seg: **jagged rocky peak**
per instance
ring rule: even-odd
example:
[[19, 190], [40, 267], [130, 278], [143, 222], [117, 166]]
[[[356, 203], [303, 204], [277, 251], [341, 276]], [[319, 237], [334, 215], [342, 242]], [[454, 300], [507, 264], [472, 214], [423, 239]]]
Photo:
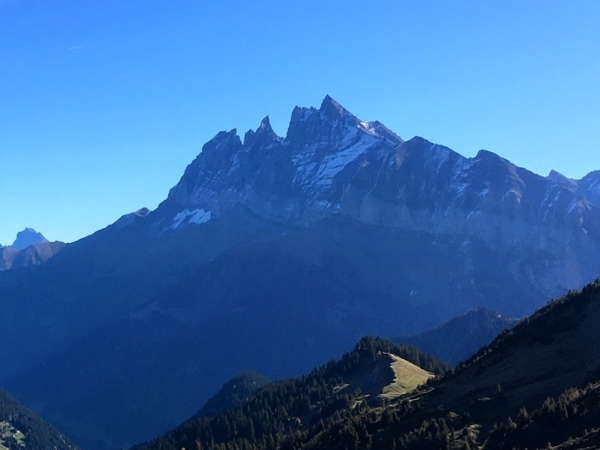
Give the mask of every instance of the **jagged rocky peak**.
[[297, 154], [303, 152], [306, 147], [313, 145], [324, 145], [328, 143], [341, 144], [330, 146], [330, 150], [334, 153], [338, 150], [347, 146], [349, 141], [361, 139], [361, 135], [386, 140], [395, 145], [403, 143], [402, 139], [378, 122], [365, 122], [360, 120], [329, 96], [326, 96], [319, 109], [298, 107], [293, 110], [286, 138], [286, 143], [293, 153]]
[[332, 119], [336, 120], [353, 119], [357, 119], [353, 115], [346, 110], [343, 106], [328, 95], [327, 94], [323, 101], [319, 110], [323, 115]]
[[24, 230], [18, 233], [16, 239], [12, 245], [12, 247], [19, 250], [23, 250], [29, 246], [49, 241], [40, 233], [31, 228], [25, 228]]
[[321, 120], [328, 119], [333, 120], [356, 119], [354, 115], [347, 111], [343, 106], [328, 95], [326, 95], [319, 109], [312, 107], [309, 108], [296, 106], [292, 112], [291, 122], [303, 122], [309, 120]]
[[257, 130], [256, 134], [267, 135], [272, 135], [276, 137], [278, 137], [277, 136], [274, 132], [271, 126], [269, 116], [266, 116], [261, 122], [259, 127]]
[[249, 148], [255, 145], [267, 146], [275, 142], [279, 142], [283, 139], [275, 133], [271, 126], [270, 121], [267, 115], [261, 122], [259, 126], [256, 131], [250, 130], [247, 131], [244, 137], [243, 146], [245, 148]]

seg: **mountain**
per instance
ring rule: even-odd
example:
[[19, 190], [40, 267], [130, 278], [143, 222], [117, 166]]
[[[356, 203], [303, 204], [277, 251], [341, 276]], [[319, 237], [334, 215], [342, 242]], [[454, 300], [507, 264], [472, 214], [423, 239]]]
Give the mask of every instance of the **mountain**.
[[[581, 260], [590, 260], [599, 243], [599, 205], [594, 172], [578, 182], [552, 175], [546, 178], [531, 173], [488, 151], [481, 150], [475, 158], [465, 158], [449, 149], [417, 137], [405, 142], [378, 122], [362, 122], [329, 97], [325, 97], [320, 109], [297, 108], [293, 111], [286, 138], [277, 137], [266, 118], [255, 132], [249, 131], [242, 142], [235, 131], [219, 133], [186, 170], [182, 178], [156, 213], [175, 227], [196, 222], [192, 213], [213, 217], [239, 205], [271, 220], [285, 224], [311, 224], [334, 213], [353, 218], [364, 223], [396, 227], [408, 230], [463, 237], [464, 246], [468, 246], [472, 239], [479, 239], [487, 245], [513, 252], [513, 269], [540, 282], [543, 276], [546, 295], [550, 297], [555, 290], [580, 286], [597, 274], [597, 267], [583, 275], [585, 265]], [[547, 254], [543, 261], [554, 260], [546, 267], [529, 266], [522, 253], [525, 248]]]
[[45, 422], [29, 410], [22, 406], [17, 401], [4, 391], [0, 390], [0, 448], [14, 450], [20, 449], [43, 450], [49, 449], [64, 450], [73, 450], [77, 448], [62, 434], [49, 424]]
[[511, 318], [505, 318], [493, 311], [485, 308], [478, 308], [456, 317], [434, 329], [410, 336], [398, 336], [389, 340], [401, 344], [413, 346], [424, 352], [432, 354], [453, 365], [465, 360], [478, 350], [491, 342], [500, 332], [515, 325], [518, 320]]
[[541, 177], [485, 150], [470, 159], [418, 137], [405, 141], [378, 122], [363, 122], [327, 96], [319, 108], [294, 108], [285, 138], [275, 134], [267, 118], [241, 138], [235, 130], [218, 133], [203, 149], [156, 210], [141, 209], [68, 246], [42, 264], [0, 272], [0, 342], [4, 343], [0, 380], [17, 398], [91, 448], [118, 448], [145, 440], [191, 416], [226, 380], [243, 371], [255, 371], [273, 379], [296, 376], [342, 353], [363, 335], [412, 335], [431, 329], [473, 308], [488, 307], [507, 317], [521, 317], [600, 273], [596, 172], [576, 181], [555, 174]]
[[[277, 396], [264, 392], [236, 409], [208, 420], [193, 419], [155, 441], [133, 448], [143, 450], [157, 449], [200, 448], [264, 449], [273, 448], [339, 449], [356, 448], [365, 449], [388, 448], [400, 449], [479, 448], [485, 449], [522, 448], [534, 449], [549, 448], [571, 449], [598, 448], [600, 441], [600, 344], [596, 338], [597, 323], [600, 318], [600, 278], [577, 292], [573, 291], [543, 308], [511, 329], [507, 329], [491, 343], [453, 371], [448, 372], [442, 377], [432, 378], [414, 391], [377, 403], [359, 388], [341, 398], [340, 393], [356, 387], [355, 378], [360, 378], [373, 367], [373, 361], [382, 361], [387, 354], [374, 343], [368, 345], [362, 340], [354, 351], [353, 365], [331, 364], [326, 367], [338, 371], [337, 380], [330, 384], [329, 394], [338, 392], [337, 397], [316, 401], [304, 389], [305, 384], [320, 385], [311, 378], [326, 371], [319, 368], [307, 376], [285, 382], [288, 390]], [[290, 405], [290, 414], [282, 414], [279, 405]], [[359, 351], [370, 347], [372, 356]], [[349, 360], [347, 355], [340, 362]]]
[[4, 247], [0, 245], [0, 271], [17, 268], [43, 264], [49, 259], [62, 250], [65, 244], [61, 242], [50, 242], [40, 233], [30, 228], [26, 228], [18, 233], [15, 242], [10, 246]]
[[31, 228], [25, 228], [24, 230], [18, 233], [16, 239], [11, 247], [19, 250], [23, 250], [32, 245], [48, 242], [48, 240], [40, 233]]

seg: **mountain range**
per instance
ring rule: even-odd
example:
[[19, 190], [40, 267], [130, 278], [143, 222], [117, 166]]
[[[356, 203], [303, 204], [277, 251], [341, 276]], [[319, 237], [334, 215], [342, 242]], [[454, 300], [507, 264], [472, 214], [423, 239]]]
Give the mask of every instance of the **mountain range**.
[[418, 137], [405, 141], [381, 123], [361, 121], [328, 96], [319, 108], [294, 108], [285, 138], [275, 134], [267, 118], [241, 139], [236, 130], [218, 133], [202, 150], [155, 211], [144, 209], [123, 216], [111, 225], [64, 248], [42, 264], [0, 272], [0, 339], [4, 347], [0, 383], [27, 405], [65, 431], [77, 443], [91, 449], [115, 449], [148, 439], [191, 416], [225, 381], [241, 371], [256, 371], [271, 379], [296, 376], [342, 353], [364, 335], [396, 336], [422, 333], [474, 308], [487, 307], [508, 318], [529, 315], [550, 300], [600, 274], [598, 251], [600, 243], [600, 172], [593, 172], [580, 180], [570, 180], [553, 171], [547, 178], [527, 171], [490, 152], [481, 150], [474, 158], [466, 158], [445, 147]]

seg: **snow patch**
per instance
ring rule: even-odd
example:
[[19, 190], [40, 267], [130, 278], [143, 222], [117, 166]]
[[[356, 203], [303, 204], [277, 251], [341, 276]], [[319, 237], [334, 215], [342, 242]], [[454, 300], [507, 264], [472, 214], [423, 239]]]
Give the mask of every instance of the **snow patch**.
[[[331, 180], [349, 164], [358, 158], [377, 142], [375, 137], [359, 128], [353, 127], [347, 127], [347, 132], [341, 142], [332, 149], [327, 142], [322, 142], [313, 144], [307, 148], [300, 154], [292, 157], [292, 161], [296, 169], [296, 174], [294, 178], [295, 183], [299, 182], [304, 185], [313, 184], [324, 186], [331, 184]], [[323, 153], [329, 153], [322, 157], [316, 156]]]
[[355, 160], [367, 150], [373, 143], [372, 139], [364, 139], [361, 137], [356, 143], [332, 155], [330, 155], [324, 158], [317, 174], [317, 184], [325, 184], [330, 182], [332, 178], [340, 172], [350, 163]]
[[185, 222], [189, 223], [200, 224], [207, 222], [211, 219], [211, 211], [205, 211], [202, 209], [198, 209], [191, 211], [186, 209], [176, 214], [173, 220], [173, 224], [171, 226], [172, 230], [178, 228], [181, 224]]

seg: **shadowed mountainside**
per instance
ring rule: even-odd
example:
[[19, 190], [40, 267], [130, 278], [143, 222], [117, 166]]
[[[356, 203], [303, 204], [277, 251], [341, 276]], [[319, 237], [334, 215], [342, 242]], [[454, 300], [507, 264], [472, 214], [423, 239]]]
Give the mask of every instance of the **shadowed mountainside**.
[[[194, 445], [211, 450], [226, 444], [231, 449], [305, 448], [310, 449], [451, 449], [480, 448], [484, 449], [525, 448], [533, 449], [550, 448], [571, 449], [596, 448], [600, 442], [600, 344], [597, 338], [597, 324], [600, 319], [600, 279], [577, 292], [572, 292], [546, 306], [511, 329], [503, 331], [493, 342], [441, 378], [434, 378], [413, 392], [382, 403], [374, 402], [360, 390], [324, 406], [310, 400], [305, 405], [306, 411], [313, 411], [318, 420], [295, 420], [274, 406], [299, 398], [302, 383], [311, 380], [309, 376], [285, 382], [291, 387], [282, 398], [264, 396], [238, 407], [239, 415], [233, 412], [204, 422], [190, 421], [156, 441], [134, 448], [171, 450]], [[359, 353], [349, 371], [356, 375], [367, 362], [382, 360]], [[337, 378], [332, 392], [338, 391], [345, 383], [343, 376]], [[346, 355], [338, 365], [327, 365], [342, 374]], [[356, 349], [369, 348], [382, 358], [375, 347], [359, 344]], [[243, 430], [232, 434], [229, 429]]]
[[410, 336], [400, 336], [389, 339], [395, 342], [401, 344], [414, 346], [424, 352], [430, 353], [453, 365], [465, 360], [482, 347], [488, 344], [502, 331], [513, 326], [517, 323], [518, 319], [505, 318], [493, 311], [486, 308], [478, 308], [456, 317], [434, 329]]

